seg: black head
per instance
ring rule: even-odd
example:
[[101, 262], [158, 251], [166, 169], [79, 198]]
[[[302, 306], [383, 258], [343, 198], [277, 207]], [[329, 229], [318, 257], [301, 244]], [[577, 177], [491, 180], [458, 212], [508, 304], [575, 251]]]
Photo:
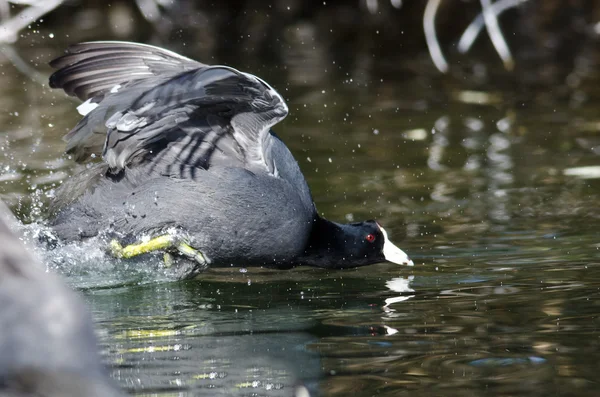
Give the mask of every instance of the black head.
[[303, 263], [309, 265], [328, 268], [350, 268], [388, 261], [398, 264], [413, 266], [413, 263], [405, 253], [389, 241], [386, 231], [376, 222], [372, 220], [363, 222], [348, 224], [339, 224], [319, 218], [315, 223]]

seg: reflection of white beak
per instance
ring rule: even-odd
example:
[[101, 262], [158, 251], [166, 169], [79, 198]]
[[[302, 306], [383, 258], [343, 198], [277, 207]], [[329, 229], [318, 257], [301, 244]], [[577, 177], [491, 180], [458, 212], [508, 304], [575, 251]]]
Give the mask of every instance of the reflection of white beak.
[[391, 291], [403, 293], [406, 292], [414, 292], [414, 289], [410, 288], [410, 283], [414, 280], [414, 276], [410, 276], [407, 278], [401, 277], [393, 278], [387, 281], [386, 280], [386, 285]]
[[403, 265], [413, 266], [414, 265], [413, 261], [409, 258], [407, 254], [397, 247], [390, 241], [389, 241], [387, 233], [384, 228], [378, 225], [384, 237], [383, 253], [386, 260], [393, 263]]

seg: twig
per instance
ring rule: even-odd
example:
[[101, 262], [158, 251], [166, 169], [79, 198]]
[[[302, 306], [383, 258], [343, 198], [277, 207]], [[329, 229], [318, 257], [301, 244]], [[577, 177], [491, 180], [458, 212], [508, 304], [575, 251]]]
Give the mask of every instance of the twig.
[[437, 11], [442, 0], [428, 0], [424, 13], [423, 22], [424, 30], [426, 41], [431, 58], [438, 70], [445, 74], [448, 70], [448, 64], [441, 50], [435, 28], [435, 19]]
[[502, 60], [506, 69], [510, 71], [514, 68], [514, 61], [506, 42], [499, 27], [497, 16], [493, 10], [491, 0], [480, 0], [482, 7], [482, 12], [487, 32], [498, 54]]
[[[463, 54], [467, 53], [480, 33], [485, 24], [483, 13], [480, 13], [467, 28], [462, 35], [457, 46], [458, 51]], [[490, 7], [497, 18], [505, 11], [528, 1], [529, 0], [499, 0]]]
[[136, 0], [136, 3], [142, 14], [149, 22], [155, 23], [159, 21], [161, 17], [161, 12], [159, 7], [157, 3], [153, 0]]
[[0, 42], [5, 43], [12, 43], [16, 41], [18, 32], [36, 20], [60, 5], [64, 0], [38, 0], [34, 1], [30, 0], [17, 0], [13, 3], [30, 4], [30, 6], [8, 20], [4, 21], [0, 25]]
[[10, 14], [10, 5], [8, 1], [6, 0], [0, 0], [0, 19], [3, 20], [9, 18]]
[[33, 81], [43, 85], [47, 83], [47, 78], [32, 67], [26, 62], [22, 59], [12, 46], [5, 44], [0, 44], [0, 52], [2, 52], [15, 67], [18, 70], [23, 74], [29, 77]]

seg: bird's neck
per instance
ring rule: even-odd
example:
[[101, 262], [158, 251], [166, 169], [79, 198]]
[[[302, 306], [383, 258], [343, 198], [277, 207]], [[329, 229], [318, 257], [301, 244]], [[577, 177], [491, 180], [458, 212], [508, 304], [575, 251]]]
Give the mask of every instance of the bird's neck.
[[316, 266], [321, 267], [331, 267], [331, 263], [335, 263], [344, 258], [345, 237], [347, 234], [352, 233], [351, 226], [330, 221], [318, 216], [314, 219], [311, 233], [303, 256], [300, 261], [302, 265]]

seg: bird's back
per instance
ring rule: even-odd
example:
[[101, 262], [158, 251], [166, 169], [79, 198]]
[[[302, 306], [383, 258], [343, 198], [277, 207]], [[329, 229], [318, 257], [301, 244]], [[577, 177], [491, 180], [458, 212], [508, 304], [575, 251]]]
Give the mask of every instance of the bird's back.
[[[162, 233], [166, 228], [181, 228], [201, 251], [220, 265], [243, 259], [252, 264], [263, 264], [267, 261], [288, 261], [302, 254], [316, 214], [310, 191], [296, 161], [284, 143], [271, 132], [271, 127], [286, 116], [288, 109], [282, 97], [261, 79], [226, 66], [208, 66], [154, 47], [124, 43], [100, 42], [77, 46], [53, 64], [60, 68], [51, 78], [51, 84], [90, 102], [88, 112], [79, 124], [67, 135], [68, 148], [79, 160], [94, 147], [97, 137], [104, 137], [102, 155], [104, 163], [69, 181], [58, 193], [58, 209], [53, 224], [61, 239], [74, 240], [93, 236], [105, 229], [133, 236]], [[136, 73], [130, 81], [121, 69], [130, 66]], [[102, 59], [104, 53], [117, 63], [113, 64]], [[112, 52], [124, 55], [124, 60], [116, 59]]]

